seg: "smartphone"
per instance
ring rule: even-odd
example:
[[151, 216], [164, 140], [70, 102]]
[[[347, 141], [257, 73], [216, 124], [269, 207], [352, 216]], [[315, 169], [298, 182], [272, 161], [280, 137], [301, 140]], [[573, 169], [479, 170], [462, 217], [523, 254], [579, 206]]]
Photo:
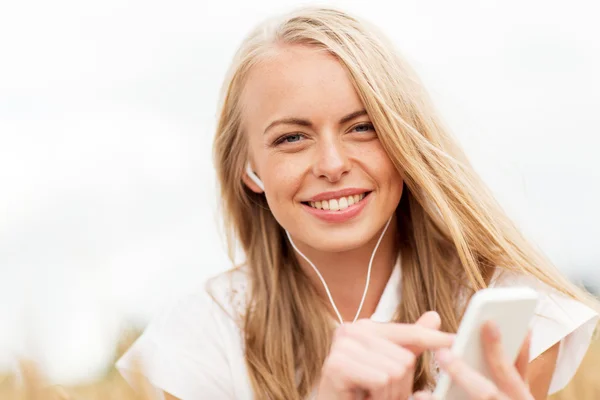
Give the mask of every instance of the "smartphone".
[[[507, 357], [514, 362], [525, 339], [538, 301], [538, 295], [536, 291], [527, 287], [512, 287], [508, 288], [489, 288], [478, 291], [471, 298], [459, 327], [455, 341], [451, 349], [452, 353], [463, 360], [471, 367], [487, 378], [491, 378], [484, 356], [481, 340], [481, 328], [486, 321], [493, 320], [499, 327], [503, 349]], [[438, 400], [460, 400], [468, 398], [467, 393], [460, 387], [452, 382], [451, 377], [442, 371], [434, 392], [434, 398]]]

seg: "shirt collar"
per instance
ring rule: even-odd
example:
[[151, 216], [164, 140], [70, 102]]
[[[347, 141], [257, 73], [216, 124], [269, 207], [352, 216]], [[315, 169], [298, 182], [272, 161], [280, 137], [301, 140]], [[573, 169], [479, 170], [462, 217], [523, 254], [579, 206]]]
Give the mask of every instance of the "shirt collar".
[[401, 288], [401, 258], [399, 253], [391, 275], [385, 287], [374, 313], [371, 315], [370, 319], [376, 322], [390, 322], [393, 318], [400, 302]]
[[[371, 316], [370, 319], [375, 322], [391, 322], [395, 314], [397, 308], [400, 302], [400, 293], [401, 289], [400, 285], [401, 281], [401, 258], [399, 253], [394, 267], [374, 312]], [[335, 325], [339, 327], [340, 323], [337, 319], [332, 317]]]

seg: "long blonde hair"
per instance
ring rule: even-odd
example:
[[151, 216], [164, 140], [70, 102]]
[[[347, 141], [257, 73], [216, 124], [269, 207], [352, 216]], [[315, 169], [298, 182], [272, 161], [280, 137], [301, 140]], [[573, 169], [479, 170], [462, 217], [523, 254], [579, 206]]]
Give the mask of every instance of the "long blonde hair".
[[[372, 25], [335, 8], [303, 7], [263, 22], [247, 36], [236, 53], [223, 86], [214, 152], [230, 257], [233, 262], [239, 242], [245, 255], [250, 281], [250, 297], [242, 322], [246, 362], [256, 398], [267, 399], [303, 399], [313, 390], [328, 351], [333, 328], [327, 307], [301, 270], [280, 226], [270, 211], [264, 196], [250, 191], [241, 181], [248, 155], [246, 138], [242, 128], [240, 96], [249, 71], [259, 61], [284, 45], [304, 45], [333, 54], [346, 69], [387, 153], [404, 179], [405, 189], [397, 209], [402, 275], [402, 301], [397, 310], [394, 321], [413, 323], [424, 311], [435, 310], [441, 315], [443, 330], [455, 332], [463, 312], [457, 301], [459, 291], [469, 298], [474, 292], [487, 286], [496, 267], [530, 275], [567, 295], [593, 305], [593, 298], [566, 280], [539, 251], [526, 240], [492, 196], [438, 117], [418, 77], [385, 37]], [[428, 356], [419, 359], [414, 388], [423, 388], [433, 382]]]

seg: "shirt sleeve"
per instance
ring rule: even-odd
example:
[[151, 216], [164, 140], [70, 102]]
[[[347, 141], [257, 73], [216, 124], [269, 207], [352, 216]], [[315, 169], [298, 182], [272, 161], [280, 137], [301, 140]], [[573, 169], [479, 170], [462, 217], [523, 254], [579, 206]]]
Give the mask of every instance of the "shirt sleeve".
[[203, 289], [177, 300], [152, 320], [143, 333], [117, 362], [116, 367], [129, 384], [136, 390], [136, 366], [139, 365], [145, 381], [151, 385], [157, 399], [164, 399], [162, 392], [165, 391], [182, 400], [205, 398], [209, 399], [234, 399], [231, 371], [227, 355], [231, 346], [227, 341], [231, 336], [230, 329], [227, 325], [231, 322], [214, 301]]
[[574, 376], [586, 353], [590, 344], [599, 319], [598, 313], [586, 305], [563, 294], [553, 289], [534, 278], [503, 271], [493, 286], [527, 286], [536, 289], [540, 297], [533, 319], [530, 326], [532, 333], [530, 351], [530, 362], [554, 345], [560, 342], [556, 367], [551, 382], [548, 394], [552, 394], [564, 388]]

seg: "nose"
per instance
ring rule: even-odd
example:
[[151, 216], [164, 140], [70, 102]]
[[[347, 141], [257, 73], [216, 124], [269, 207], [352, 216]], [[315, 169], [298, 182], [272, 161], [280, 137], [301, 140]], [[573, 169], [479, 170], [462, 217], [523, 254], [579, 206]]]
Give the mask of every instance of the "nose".
[[351, 167], [350, 159], [340, 139], [335, 137], [328, 137], [321, 140], [317, 147], [316, 158], [313, 169], [313, 173], [320, 178], [324, 178], [333, 183], [339, 181], [344, 175], [348, 173]]

